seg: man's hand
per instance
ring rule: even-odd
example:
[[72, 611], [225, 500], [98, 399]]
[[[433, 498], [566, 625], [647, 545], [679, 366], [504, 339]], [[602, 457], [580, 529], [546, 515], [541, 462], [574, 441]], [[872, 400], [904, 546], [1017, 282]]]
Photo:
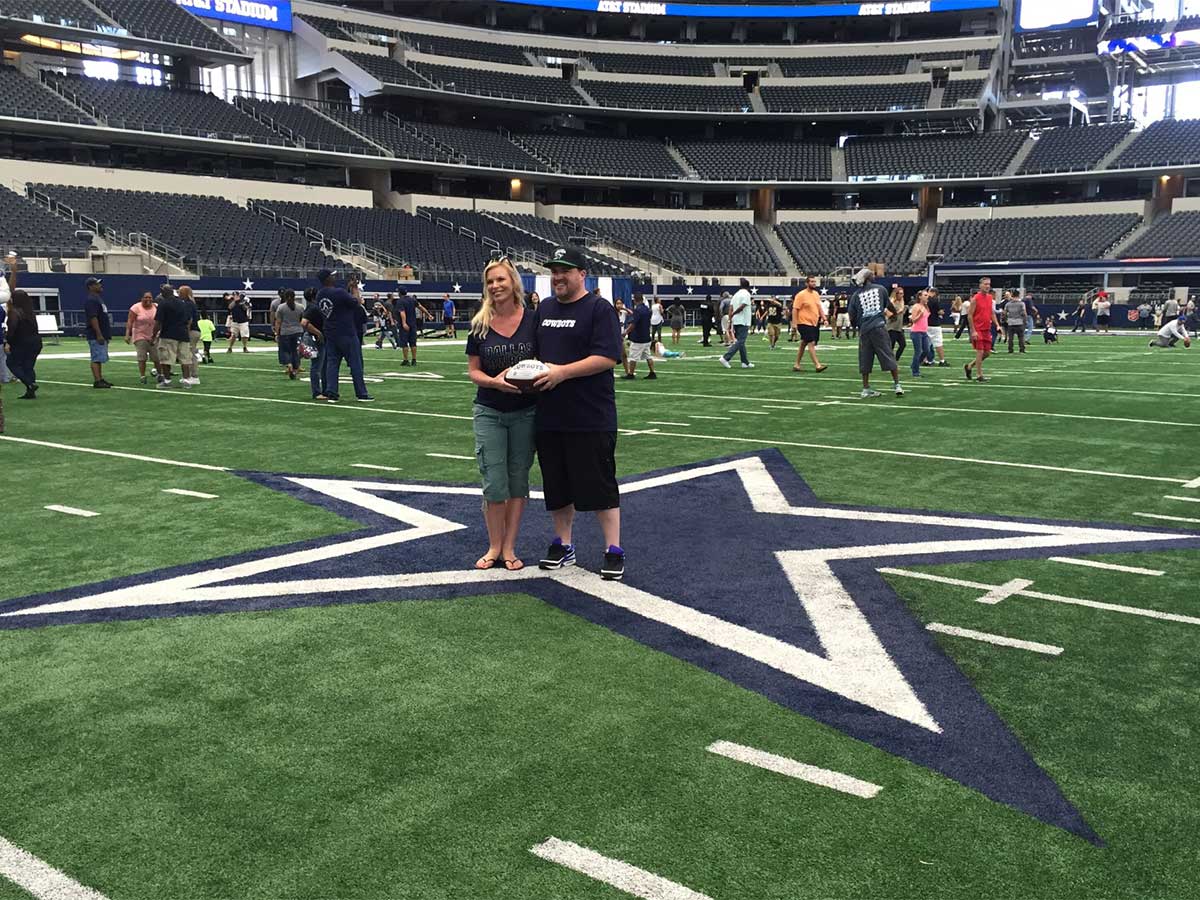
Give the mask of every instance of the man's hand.
[[555, 388], [567, 379], [565, 367], [560, 365], [547, 364], [549, 370], [537, 378], [534, 382], [532, 387], [534, 391], [547, 391]]

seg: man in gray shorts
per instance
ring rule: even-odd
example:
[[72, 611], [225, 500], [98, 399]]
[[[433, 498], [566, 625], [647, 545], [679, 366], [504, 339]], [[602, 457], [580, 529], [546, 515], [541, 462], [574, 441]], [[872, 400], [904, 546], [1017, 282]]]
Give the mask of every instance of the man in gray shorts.
[[904, 392], [899, 381], [898, 368], [886, 330], [886, 322], [896, 314], [886, 291], [880, 286], [873, 283], [873, 273], [867, 268], [863, 268], [853, 277], [858, 286], [850, 299], [849, 314], [851, 327], [859, 330], [859, 366], [862, 377], [862, 398], [879, 397], [880, 393], [870, 388], [870, 376], [876, 358], [882, 370], [890, 373], [894, 384], [894, 393], [898, 396], [903, 396]]

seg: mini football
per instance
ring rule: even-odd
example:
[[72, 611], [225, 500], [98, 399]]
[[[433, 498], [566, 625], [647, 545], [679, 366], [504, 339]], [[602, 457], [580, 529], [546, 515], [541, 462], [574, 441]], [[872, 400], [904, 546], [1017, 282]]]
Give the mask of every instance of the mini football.
[[523, 391], [527, 391], [531, 389], [534, 381], [540, 376], [548, 371], [549, 367], [544, 363], [534, 358], [520, 361], [508, 369], [504, 377], [507, 382]]

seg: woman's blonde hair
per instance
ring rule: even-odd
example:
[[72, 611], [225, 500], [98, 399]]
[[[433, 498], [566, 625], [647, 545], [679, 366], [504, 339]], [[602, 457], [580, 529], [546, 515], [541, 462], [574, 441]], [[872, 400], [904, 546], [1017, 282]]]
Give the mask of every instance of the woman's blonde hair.
[[519, 307], [523, 307], [525, 296], [521, 277], [506, 257], [489, 261], [483, 271], [481, 280], [483, 285], [482, 300], [479, 310], [471, 319], [470, 328], [470, 333], [481, 339], [487, 337], [494, 311], [493, 304], [487, 286], [487, 275], [491, 269], [500, 266], [506, 268], [512, 281], [514, 301]]

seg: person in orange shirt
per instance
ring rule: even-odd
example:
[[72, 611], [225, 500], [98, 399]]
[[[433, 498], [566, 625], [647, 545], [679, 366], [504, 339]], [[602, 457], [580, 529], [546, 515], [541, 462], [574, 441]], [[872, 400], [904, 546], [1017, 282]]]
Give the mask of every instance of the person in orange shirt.
[[816, 349], [820, 336], [820, 326], [828, 321], [822, 309], [820, 295], [817, 289], [817, 279], [810, 275], [806, 280], [806, 287], [794, 296], [792, 307], [792, 323], [799, 332], [801, 344], [793, 368], [794, 373], [803, 371], [802, 364], [806, 349], [818, 374], [829, 367], [821, 364], [817, 356]]

